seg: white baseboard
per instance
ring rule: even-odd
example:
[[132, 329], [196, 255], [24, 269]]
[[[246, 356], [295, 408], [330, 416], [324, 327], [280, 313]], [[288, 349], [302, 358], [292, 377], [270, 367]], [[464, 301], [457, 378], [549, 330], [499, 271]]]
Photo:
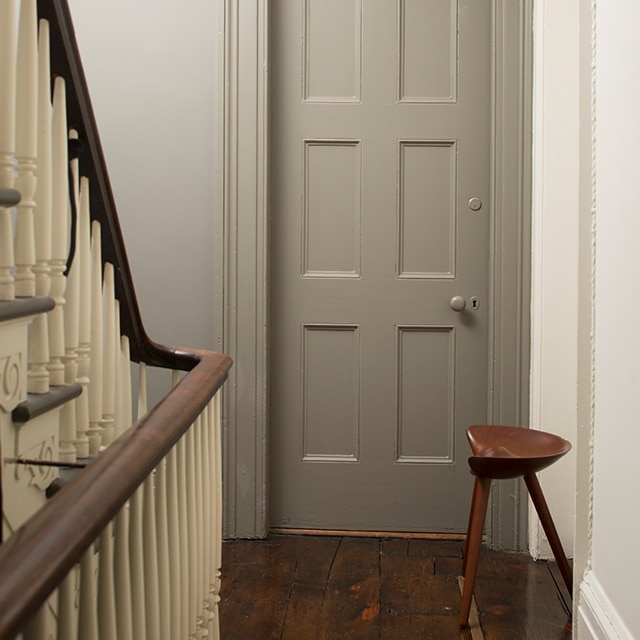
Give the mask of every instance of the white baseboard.
[[634, 640], [634, 637], [623, 622], [593, 572], [588, 571], [580, 586], [578, 610], [577, 640]]

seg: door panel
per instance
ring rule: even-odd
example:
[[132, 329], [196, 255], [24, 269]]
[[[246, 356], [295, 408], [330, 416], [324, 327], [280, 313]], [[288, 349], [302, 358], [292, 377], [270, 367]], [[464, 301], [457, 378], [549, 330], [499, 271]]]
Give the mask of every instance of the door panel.
[[[461, 531], [465, 529], [470, 491], [465, 426], [486, 420], [490, 148], [490, 0], [375, 0], [282, 0], [271, 5], [271, 306], [270, 481], [272, 526], [377, 530]], [[448, 302], [457, 294], [477, 302], [455, 313]], [[482, 205], [469, 207], [471, 197]]]

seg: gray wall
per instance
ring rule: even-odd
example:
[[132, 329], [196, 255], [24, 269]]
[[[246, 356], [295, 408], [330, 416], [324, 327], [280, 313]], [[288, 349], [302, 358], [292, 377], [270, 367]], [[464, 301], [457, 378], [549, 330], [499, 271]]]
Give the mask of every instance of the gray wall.
[[144, 322], [151, 337], [160, 343], [205, 348], [214, 347], [213, 252], [215, 213], [217, 3], [210, 0], [188, 0], [184, 2], [141, 0], [69, 0], [77, 37], [98, 124]]

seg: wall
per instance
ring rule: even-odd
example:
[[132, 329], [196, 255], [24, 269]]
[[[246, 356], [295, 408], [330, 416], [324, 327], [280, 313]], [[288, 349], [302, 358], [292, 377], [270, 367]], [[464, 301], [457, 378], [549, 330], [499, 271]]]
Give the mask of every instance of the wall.
[[[578, 295], [579, 147], [579, 57], [578, 0], [540, 0], [534, 3], [534, 88], [533, 132], [532, 285], [531, 426], [562, 435], [574, 445], [571, 453], [541, 474], [541, 483], [567, 554], [572, 556], [575, 512], [575, 462], [576, 440]], [[530, 549], [535, 556], [552, 557], [534, 512], [530, 513]]]
[[213, 247], [216, 199], [215, 188], [216, 136], [217, 3], [211, 0], [189, 0], [185, 2], [142, 0], [69, 0], [77, 37], [98, 124], [142, 314], [149, 336], [160, 343], [205, 348], [214, 348]]
[[596, 43], [596, 152], [595, 156], [597, 231], [595, 298], [595, 415], [593, 469], [593, 523], [590, 564], [580, 594], [579, 638], [633, 638], [640, 628], [640, 617], [634, 580], [639, 564], [635, 550], [639, 526], [640, 484], [636, 475], [638, 451], [640, 444], [636, 401], [640, 383], [640, 342], [637, 329], [640, 310], [640, 253], [637, 246], [640, 235], [640, 218], [634, 193], [640, 173], [640, 127], [637, 110], [640, 88], [631, 80], [640, 74], [640, 52], [637, 41], [637, 25], [640, 20], [640, 5], [634, 0], [597, 3]]

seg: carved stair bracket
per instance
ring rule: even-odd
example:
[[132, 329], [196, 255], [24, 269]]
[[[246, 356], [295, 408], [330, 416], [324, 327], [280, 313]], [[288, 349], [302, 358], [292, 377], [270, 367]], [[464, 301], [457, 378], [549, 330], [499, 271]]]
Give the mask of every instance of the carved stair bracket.
[[0, 408], [9, 413], [20, 400], [20, 391], [21, 373], [23, 369], [23, 364], [22, 353], [16, 353], [6, 356], [0, 356]]

